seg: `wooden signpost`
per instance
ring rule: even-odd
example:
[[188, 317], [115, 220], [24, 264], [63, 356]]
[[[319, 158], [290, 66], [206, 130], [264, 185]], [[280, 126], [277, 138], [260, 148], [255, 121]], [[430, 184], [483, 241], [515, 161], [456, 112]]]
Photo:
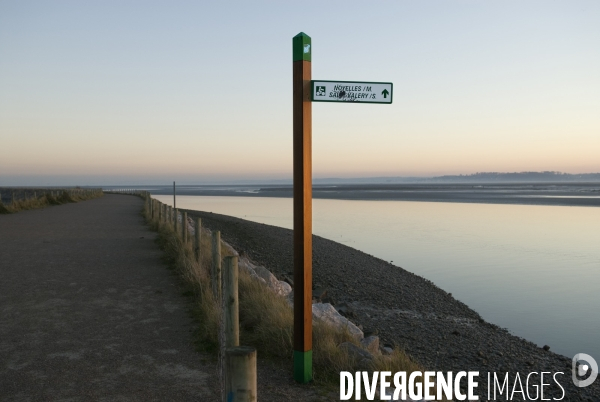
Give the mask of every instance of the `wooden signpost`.
[[303, 32], [293, 38], [293, 170], [294, 250], [294, 377], [297, 382], [306, 383], [312, 379], [312, 147], [312, 107], [310, 97], [311, 63], [311, 38]]
[[301, 32], [293, 38], [293, 176], [294, 248], [294, 378], [297, 382], [306, 383], [312, 379], [312, 105], [312, 101], [391, 104], [393, 96], [393, 83], [341, 81], [312, 81], [311, 68], [312, 43], [310, 37]]

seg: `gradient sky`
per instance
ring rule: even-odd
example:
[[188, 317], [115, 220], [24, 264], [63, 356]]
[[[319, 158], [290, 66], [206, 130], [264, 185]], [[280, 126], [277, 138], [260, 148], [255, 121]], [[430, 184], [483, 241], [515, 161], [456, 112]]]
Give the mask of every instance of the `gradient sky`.
[[313, 172], [315, 177], [417, 176], [498, 171], [553, 170], [573, 173], [600, 172], [600, 1], [302, 1], [207, 2], [105, 1], [0, 1], [0, 185], [165, 183], [174, 180], [200, 183], [215, 180], [289, 178], [292, 170], [292, 37], [302, 31], [313, 37], [313, 79], [394, 82], [394, 104], [386, 105], [313, 103]]

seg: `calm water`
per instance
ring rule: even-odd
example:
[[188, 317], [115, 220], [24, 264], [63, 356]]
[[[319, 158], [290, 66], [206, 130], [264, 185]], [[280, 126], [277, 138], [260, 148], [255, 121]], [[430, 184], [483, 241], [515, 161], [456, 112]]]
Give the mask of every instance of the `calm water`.
[[[315, 234], [345, 244], [393, 263], [430, 280], [478, 312], [488, 321], [509, 329], [514, 334], [525, 338], [541, 346], [547, 344], [556, 352], [570, 357], [581, 351], [600, 359], [600, 208], [555, 206], [478, 204], [393, 201], [355, 201], [318, 199], [313, 201], [313, 229]], [[214, 212], [292, 229], [292, 200], [288, 198], [213, 197], [208, 196], [177, 196], [177, 207]], [[157, 195], [158, 200], [172, 204], [172, 197]]]

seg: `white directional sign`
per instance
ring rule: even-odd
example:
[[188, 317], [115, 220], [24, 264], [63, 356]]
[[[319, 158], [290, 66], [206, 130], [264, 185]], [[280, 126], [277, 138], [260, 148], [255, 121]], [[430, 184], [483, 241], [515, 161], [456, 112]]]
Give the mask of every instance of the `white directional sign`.
[[373, 82], [335, 81], [321, 81], [311, 80], [312, 95], [311, 100], [317, 102], [344, 102], [367, 103], [376, 103], [391, 104], [393, 96], [393, 83]]

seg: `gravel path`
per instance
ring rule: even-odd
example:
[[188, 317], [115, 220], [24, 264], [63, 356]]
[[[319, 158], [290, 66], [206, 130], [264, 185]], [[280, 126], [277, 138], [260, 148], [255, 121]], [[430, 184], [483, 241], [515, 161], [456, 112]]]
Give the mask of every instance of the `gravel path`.
[[[571, 379], [571, 359], [544, 349], [483, 320], [476, 312], [427, 280], [389, 263], [346, 246], [317, 236], [313, 236], [313, 294], [333, 303], [338, 309], [343, 308], [350, 319], [364, 327], [366, 333], [378, 334], [383, 342], [401, 346], [428, 370], [453, 371], [479, 371], [479, 394], [482, 400], [487, 400], [488, 371], [502, 377], [508, 372], [512, 391], [517, 371], [523, 383], [530, 372], [564, 372], [555, 376], [565, 391], [564, 401], [600, 401], [600, 379], [587, 388], [575, 388]], [[293, 278], [292, 230], [281, 228], [217, 214], [188, 210], [188, 214], [202, 217], [202, 225], [212, 230], [220, 230], [222, 238], [239, 251], [245, 252], [251, 260], [266, 267], [280, 279]], [[544, 398], [561, 398], [563, 391], [547, 373], [543, 382], [551, 384], [544, 387]], [[534, 376], [530, 379], [540, 385], [540, 375]], [[512, 400], [524, 400], [519, 393], [515, 393]], [[535, 390], [530, 386], [532, 399]], [[498, 395], [499, 400], [507, 400]]]
[[108, 195], [95, 200], [0, 216], [0, 401], [215, 401], [216, 365], [213, 360], [194, 351], [191, 333], [193, 325], [176, 278], [160, 260], [162, 254], [154, 242], [155, 234], [146, 227], [140, 213], [143, 201], [133, 196]]
[[[139, 197], [120, 195], [106, 195], [99, 199], [0, 216], [0, 401], [220, 401], [216, 357], [199, 353], [194, 349], [192, 333], [196, 325], [188, 313], [189, 299], [184, 296], [180, 281], [161, 261], [162, 253], [155, 243], [156, 233], [149, 230], [140, 214], [143, 203]], [[258, 357], [258, 399], [263, 402], [336, 400], [330, 395], [324, 395], [324, 390], [312, 385], [300, 385], [294, 382], [289, 362], [266, 361]]]

